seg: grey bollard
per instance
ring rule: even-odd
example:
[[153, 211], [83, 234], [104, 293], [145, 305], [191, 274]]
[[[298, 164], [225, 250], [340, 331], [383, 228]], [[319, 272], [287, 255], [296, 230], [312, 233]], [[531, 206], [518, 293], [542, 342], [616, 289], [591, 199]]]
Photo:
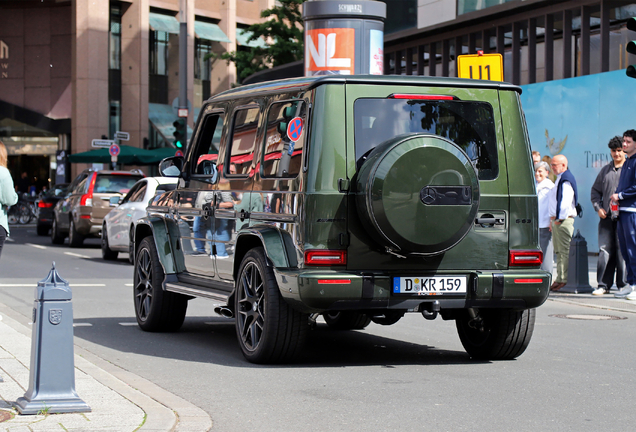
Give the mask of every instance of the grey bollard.
[[583, 293], [589, 293], [593, 292], [593, 288], [589, 285], [589, 278], [588, 259], [587, 242], [581, 234], [579, 229], [576, 234], [572, 239], [570, 245], [568, 265], [568, 273], [567, 284], [558, 291], [561, 293], [572, 293], [576, 294]]
[[57, 413], [87, 412], [91, 411], [90, 407], [80, 399], [75, 390], [73, 329], [72, 294], [68, 282], [59, 276], [53, 263], [52, 269], [44, 280], [38, 282], [35, 293], [32, 334], [29, 387], [25, 395], [17, 400], [15, 405], [20, 414]]

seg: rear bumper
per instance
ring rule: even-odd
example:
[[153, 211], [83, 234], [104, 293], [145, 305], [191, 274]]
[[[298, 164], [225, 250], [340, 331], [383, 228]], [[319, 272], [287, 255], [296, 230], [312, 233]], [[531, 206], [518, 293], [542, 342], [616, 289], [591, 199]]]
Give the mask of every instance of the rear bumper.
[[467, 293], [456, 296], [392, 294], [393, 275], [385, 274], [363, 274], [333, 270], [313, 270], [282, 269], [274, 269], [281, 295], [297, 309], [304, 312], [323, 312], [329, 310], [362, 310], [381, 309], [418, 310], [422, 304], [437, 302], [442, 309], [487, 308], [503, 308], [526, 309], [538, 307], [548, 299], [551, 275], [539, 269], [529, 269], [500, 271], [444, 272], [444, 275], [455, 274], [468, 276]]

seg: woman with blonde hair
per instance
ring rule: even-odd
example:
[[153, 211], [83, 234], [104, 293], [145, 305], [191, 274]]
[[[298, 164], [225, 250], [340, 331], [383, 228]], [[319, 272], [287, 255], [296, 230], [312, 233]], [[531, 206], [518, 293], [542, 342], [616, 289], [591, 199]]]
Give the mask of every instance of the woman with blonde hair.
[[544, 161], [539, 161], [535, 166], [535, 173], [536, 187], [538, 199], [539, 231], [540, 246], [543, 253], [544, 257], [541, 269], [552, 273], [553, 267], [553, 250], [552, 237], [550, 229], [549, 202], [549, 195], [553, 193], [554, 183], [548, 177], [550, 173], [550, 166]]
[[2, 141], [0, 141], [0, 257], [2, 252], [3, 246], [6, 239], [9, 235], [9, 228], [7, 214], [8, 207], [16, 204], [18, 200], [18, 196], [15, 190], [12, 178], [8, 169], [7, 170], [8, 158], [7, 149]]

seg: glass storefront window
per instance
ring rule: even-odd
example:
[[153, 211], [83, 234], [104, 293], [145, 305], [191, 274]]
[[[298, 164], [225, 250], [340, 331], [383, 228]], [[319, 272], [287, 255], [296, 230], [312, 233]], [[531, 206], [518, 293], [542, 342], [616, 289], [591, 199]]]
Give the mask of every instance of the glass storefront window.
[[109, 49], [109, 69], [121, 70], [121, 10], [120, 6], [111, 6], [110, 13]]
[[169, 33], [162, 31], [151, 31], [149, 36], [150, 42], [150, 73], [154, 75], [168, 75], [168, 57], [169, 37]]
[[486, 8], [513, 1], [521, 1], [519, 0], [457, 0], [457, 15], [461, 15], [466, 13], [485, 9]]
[[194, 78], [209, 81], [210, 79], [210, 60], [208, 57], [206, 60], [206, 56], [212, 52], [211, 44], [209, 41], [197, 38], [195, 40], [195, 55], [194, 74]]

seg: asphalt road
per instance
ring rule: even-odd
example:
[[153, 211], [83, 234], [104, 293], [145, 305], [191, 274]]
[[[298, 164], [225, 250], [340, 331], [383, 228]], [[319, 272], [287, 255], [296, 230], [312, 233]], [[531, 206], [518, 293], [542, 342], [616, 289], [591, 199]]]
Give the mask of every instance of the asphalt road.
[[[232, 321], [214, 315], [211, 301], [197, 299], [190, 302], [186, 321], [180, 332], [169, 334], [144, 333], [136, 326], [132, 301], [132, 269], [124, 253], [117, 262], [102, 262], [98, 239], [88, 240], [85, 248], [51, 245], [49, 238], [35, 236], [35, 228], [14, 228], [0, 260], [0, 301], [22, 315], [24, 324], [29, 322], [35, 283], [46, 276], [54, 260], [61, 276], [72, 284], [76, 344], [129, 371], [133, 372], [208, 411], [214, 423], [213, 430], [226, 432], [256, 430], [263, 431], [564, 431], [633, 430], [635, 418], [631, 403], [636, 393], [634, 362], [636, 355], [636, 314], [604, 311], [550, 300], [538, 310], [534, 336], [527, 351], [515, 361], [491, 362], [471, 362], [460, 344], [453, 322], [427, 321], [417, 314], [410, 314], [393, 326], [385, 327], [372, 324], [364, 331], [334, 332], [321, 323], [311, 334], [304, 358], [296, 364], [283, 366], [256, 366], [244, 361], [237, 343]], [[581, 319], [561, 319], [558, 315], [579, 315]], [[624, 319], [600, 320], [602, 314]]]

